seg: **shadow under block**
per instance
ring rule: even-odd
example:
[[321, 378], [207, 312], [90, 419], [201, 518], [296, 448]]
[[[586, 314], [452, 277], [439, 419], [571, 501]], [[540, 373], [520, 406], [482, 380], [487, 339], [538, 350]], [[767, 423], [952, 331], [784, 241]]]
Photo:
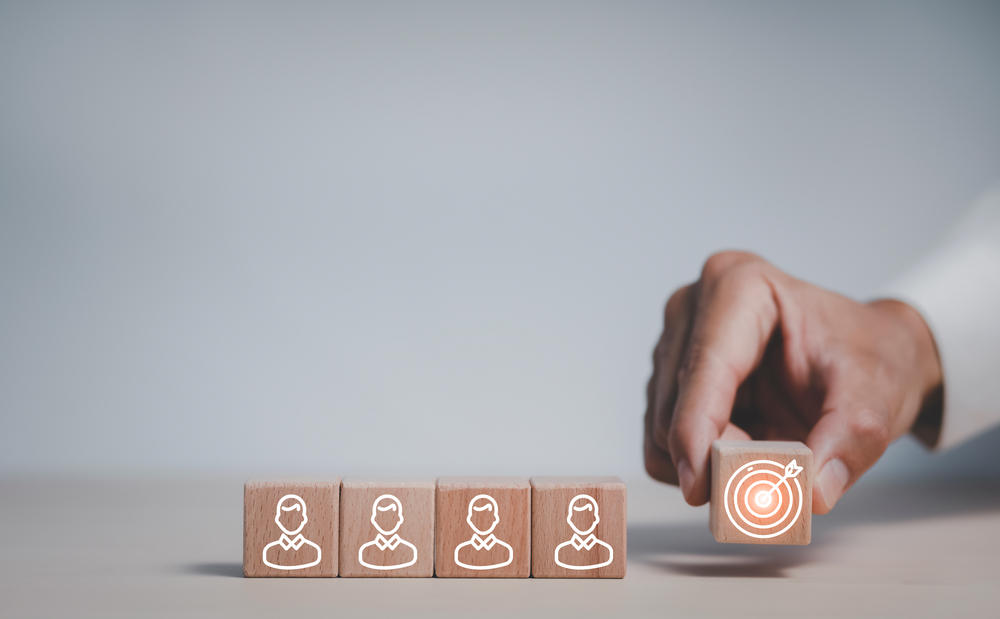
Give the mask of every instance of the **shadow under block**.
[[537, 578], [624, 578], [626, 571], [627, 526], [627, 501], [625, 484], [618, 477], [532, 477], [530, 481], [532, 489], [532, 540], [531, 544], [532, 558], [531, 574]]
[[515, 477], [440, 477], [437, 482], [436, 505], [436, 546], [435, 569], [437, 577], [526, 578], [530, 575], [531, 543], [531, 488], [527, 478]]
[[812, 485], [814, 477], [812, 451], [801, 442], [763, 441], [714, 441], [711, 453], [711, 475], [710, 530], [718, 542], [733, 543], [801, 545], [809, 544], [811, 539]]
[[432, 577], [434, 572], [434, 542], [436, 485], [434, 477], [400, 476], [347, 476], [342, 481], [340, 509], [340, 577]]
[[338, 575], [339, 511], [341, 482], [339, 477], [268, 477], [249, 479], [244, 486], [244, 575], [248, 577], [333, 577]]

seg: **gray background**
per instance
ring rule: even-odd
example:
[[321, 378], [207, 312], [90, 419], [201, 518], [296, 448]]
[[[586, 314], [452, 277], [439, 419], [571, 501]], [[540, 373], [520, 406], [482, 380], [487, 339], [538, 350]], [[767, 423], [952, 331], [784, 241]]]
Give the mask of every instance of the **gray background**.
[[[1000, 177], [1000, 6], [995, 3], [541, 3], [6, 3], [0, 4], [0, 472], [11, 474], [342, 473], [639, 474], [644, 389], [663, 304], [672, 290], [696, 277], [702, 260], [720, 248], [750, 248], [796, 275], [860, 299], [872, 297], [936, 243], [969, 203]], [[928, 456], [910, 441], [897, 444], [871, 474], [877, 478], [1000, 473], [993, 459], [1000, 435], [994, 432], [941, 456]]]

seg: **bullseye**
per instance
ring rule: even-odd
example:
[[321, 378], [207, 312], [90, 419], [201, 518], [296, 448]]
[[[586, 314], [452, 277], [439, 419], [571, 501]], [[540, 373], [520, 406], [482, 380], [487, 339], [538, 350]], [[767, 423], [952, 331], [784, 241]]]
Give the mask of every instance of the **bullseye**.
[[[771, 528], [779, 524], [787, 517], [787, 511], [776, 523], [773, 518], [787, 501], [784, 497], [784, 493], [777, 489], [781, 483], [780, 478], [775, 472], [764, 469], [760, 469], [752, 475], [745, 475], [739, 482], [733, 494], [735, 500], [739, 503], [742, 496], [742, 504], [747, 510], [747, 514], [743, 514], [738, 503], [736, 507], [741, 520], [750, 526], [758, 528]], [[773, 492], [772, 499], [772, 510], [766, 513], [760, 513], [755, 509], [756, 497], [758, 491], [769, 494]], [[779, 482], [772, 482], [767, 479], [757, 479], [757, 475], [764, 475], [776, 478]], [[748, 516], [763, 520], [770, 520], [769, 524], [765, 524], [749, 519]], [[751, 482], [744, 490], [743, 483], [751, 480]]]
[[770, 492], [763, 491], [759, 491], [755, 497], [755, 501], [758, 506], [763, 508], [769, 506], [772, 500]]

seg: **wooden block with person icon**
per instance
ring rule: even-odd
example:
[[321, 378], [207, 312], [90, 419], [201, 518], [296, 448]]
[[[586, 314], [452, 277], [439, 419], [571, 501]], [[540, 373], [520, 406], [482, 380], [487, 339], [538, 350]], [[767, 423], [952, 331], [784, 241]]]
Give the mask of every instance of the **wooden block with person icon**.
[[627, 500], [625, 484], [617, 477], [560, 477], [532, 477], [530, 481], [532, 490], [532, 575], [537, 578], [624, 578], [626, 571], [627, 527]]
[[526, 578], [530, 575], [531, 557], [531, 491], [528, 479], [519, 477], [440, 477], [437, 482], [436, 505], [436, 541], [435, 572], [438, 577]]
[[718, 440], [713, 443], [711, 453], [711, 475], [710, 530], [717, 541], [729, 543], [806, 545], [811, 541], [813, 458], [811, 450], [801, 442], [769, 441], [726, 441]]
[[344, 577], [432, 577], [434, 572], [435, 477], [402, 476], [386, 477], [347, 476], [342, 481], [340, 519], [340, 575]]
[[248, 577], [332, 577], [338, 575], [338, 556], [340, 489], [340, 477], [303, 477], [293, 478], [269, 477], [249, 479], [244, 485], [244, 551], [243, 556], [244, 574]]

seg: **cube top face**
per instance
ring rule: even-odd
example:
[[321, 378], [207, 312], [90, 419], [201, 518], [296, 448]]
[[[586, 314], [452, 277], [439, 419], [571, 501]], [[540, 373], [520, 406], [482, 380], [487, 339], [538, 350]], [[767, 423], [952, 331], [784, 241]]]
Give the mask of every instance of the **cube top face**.
[[715, 441], [711, 447], [712, 485], [710, 511], [710, 529], [717, 541], [729, 543], [805, 545], [811, 541], [812, 487], [814, 476], [812, 451], [801, 442], [763, 441]]
[[775, 451], [780, 452], [799, 453], [812, 452], [805, 444], [799, 441], [781, 441], [759, 440], [742, 441], [732, 440], [717, 440], [713, 442], [713, 448], [717, 446], [720, 451], [726, 454], [737, 454], [744, 451], [757, 452], [770, 452]]
[[332, 483], [337, 484], [342, 482], [341, 476], [329, 475], [266, 475], [252, 477], [247, 480], [246, 485], [255, 484], [264, 484], [271, 483], [290, 484], [301, 483], [305, 484], [320, 483]]
[[436, 542], [435, 570], [438, 577], [501, 578], [526, 578], [530, 575], [531, 555], [531, 488], [527, 478], [511, 477], [444, 477], [438, 479], [436, 498]]
[[340, 482], [339, 477], [280, 478], [253, 478], [244, 485], [244, 574], [248, 577], [332, 577], [338, 574]]
[[625, 484], [618, 477], [532, 477], [532, 575], [537, 578], [623, 578], [626, 572], [627, 554], [627, 497]]
[[382, 476], [373, 477], [345, 476], [342, 486], [340, 509], [340, 575], [344, 577], [432, 577], [434, 572], [435, 480], [431, 477], [403, 476], [396, 477]]
[[402, 486], [414, 488], [421, 487], [434, 489], [436, 486], [436, 478], [432, 476], [408, 475], [393, 476], [389, 475], [349, 475], [342, 478], [342, 485], [344, 488], [351, 487], [397, 487]]
[[537, 488], [542, 487], [547, 488], [570, 487], [574, 488], [586, 486], [609, 485], [617, 485], [624, 491], [625, 485], [620, 478], [613, 476], [532, 476], [529, 481], [533, 488]]
[[530, 489], [530, 484], [528, 478], [512, 476], [445, 476], [437, 478], [437, 487], [446, 489], [447, 490], [465, 487], [474, 487], [478, 488], [487, 485], [496, 488]]

